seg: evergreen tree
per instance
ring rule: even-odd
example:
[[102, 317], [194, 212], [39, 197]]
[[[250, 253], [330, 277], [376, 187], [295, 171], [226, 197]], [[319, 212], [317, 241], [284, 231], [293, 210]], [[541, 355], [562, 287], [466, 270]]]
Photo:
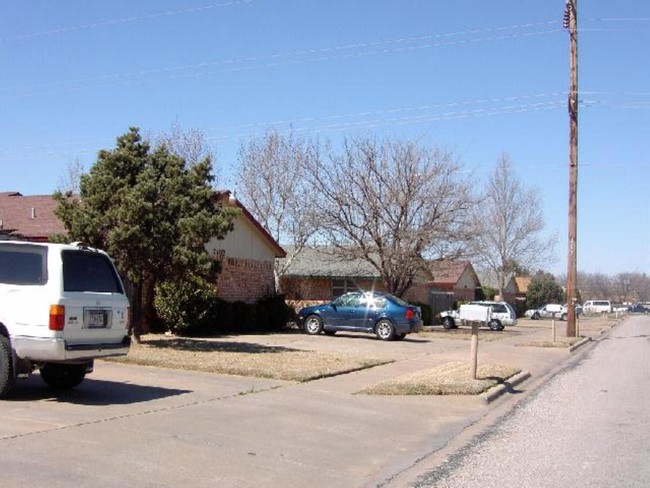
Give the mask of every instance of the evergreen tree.
[[187, 167], [183, 159], [171, 153], [164, 144], [153, 149], [142, 138], [138, 128], [131, 128], [128, 132], [117, 138], [116, 149], [100, 151], [96, 162], [87, 174], [81, 176], [79, 198], [58, 192], [54, 196], [58, 203], [56, 213], [66, 227], [69, 240], [80, 240], [92, 246], [105, 249], [114, 260], [121, 274], [127, 277], [134, 288], [132, 318], [135, 336], [155, 325], [153, 305], [155, 285], [161, 281], [172, 282], [192, 275], [212, 280], [218, 270], [205, 249], [206, 242], [212, 237], [222, 238], [232, 229], [234, 212], [214, 205], [211, 184], [213, 179], [211, 160], [206, 158]]
[[547, 303], [563, 303], [565, 299], [564, 290], [557, 282], [554, 276], [547, 272], [539, 271], [532, 277], [526, 293], [526, 306], [530, 309], [538, 308]]

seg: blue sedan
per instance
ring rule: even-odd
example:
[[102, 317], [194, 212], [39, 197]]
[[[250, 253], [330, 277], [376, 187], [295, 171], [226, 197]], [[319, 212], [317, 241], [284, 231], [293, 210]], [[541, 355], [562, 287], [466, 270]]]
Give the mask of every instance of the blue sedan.
[[357, 291], [344, 294], [327, 304], [318, 305], [302, 308], [298, 314], [298, 323], [307, 334], [315, 335], [323, 332], [331, 336], [338, 331], [358, 331], [374, 333], [380, 340], [402, 340], [407, 334], [421, 330], [423, 324], [420, 307], [411, 305], [399, 298], [387, 293]]

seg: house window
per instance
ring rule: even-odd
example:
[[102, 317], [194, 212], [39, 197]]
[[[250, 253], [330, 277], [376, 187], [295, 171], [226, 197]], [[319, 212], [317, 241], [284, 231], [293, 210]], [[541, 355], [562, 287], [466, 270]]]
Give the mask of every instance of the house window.
[[336, 297], [351, 291], [356, 291], [360, 288], [351, 280], [344, 279], [342, 280], [332, 280], [332, 297]]

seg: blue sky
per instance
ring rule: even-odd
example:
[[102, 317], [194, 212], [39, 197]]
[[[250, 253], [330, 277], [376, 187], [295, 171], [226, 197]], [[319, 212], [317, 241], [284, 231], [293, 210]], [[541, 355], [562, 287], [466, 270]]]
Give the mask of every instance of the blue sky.
[[[565, 100], [569, 81], [569, 39], [561, 24], [565, 0], [358, 0], [227, 0], [47, 1], [1, 2], [0, 8], [0, 191], [19, 191], [25, 195], [52, 194], [71, 163], [82, 162], [89, 169], [100, 149], [112, 149], [116, 137], [135, 125], [148, 135], [169, 130], [174, 122], [184, 129], [201, 129], [215, 152], [220, 186], [237, 190], [232, 173], [240, 144], [270, 128], [336, 140], [347, 135], [372, 135], [415, 138], [454, 150], [478, 184], [504, 152], [512, 158], [518, 177], [541, 192], [548, 232], [558, 234], [557, 259], [547, 270], [560, 274], [566, 273], [568, 194], [568, 119]], [[650, 61], [650, 1], [579, 0], [579, 132], [578, 269], [589, 273], [650, 272], [650, 136]]]

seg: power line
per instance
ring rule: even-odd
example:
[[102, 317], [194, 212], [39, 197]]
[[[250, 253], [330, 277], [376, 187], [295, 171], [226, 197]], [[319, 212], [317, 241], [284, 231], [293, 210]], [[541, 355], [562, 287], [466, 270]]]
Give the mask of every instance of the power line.
[[[25, 88], [32, 90], [55, 88], [48, 91], [24, 92], [20, 94], [3, 96], [11, 99], [56, 94], [62, 91], [73, 92], [84, 90], [92, 90], [141, 84], [201, 77], [218, 74], [247, 71], [259, 69], [268, 69], [311, 62], [318, 62], [387, 54], [392, 54], [418, 50], [497, 41], [544, 35], [561, 32], [561, 28], [552, 30], [502, 35], [470, 39], [465, 39], [396, 47], [389, 47], [365, 51], [358, 50], [359, 47], [371, 47], [393, 43], [403, 43], [405, 38], [373, 43], [357, 44], [310, 50], [306, 50], [261, 56], [228, 59], [208, 62], [127, 73], [117, 73], [63, 82], [55, 82], [46, 84], [30, 85]], [[148, 76], [184, 70], [190, 70], [194, 72], [155, 78], [145, 78]], [[333, 54], [319, 56], [319, 54], [348, 49], [355, 48], [356, 52]], [[90, 86], [79, 86], [80, 84], [107, 79], [107, 83]], [[301, 58], [273, 61], [281, 58], [305, 55]], [[213, 66], [225, 66], [215, 70], [204, 70]], [[410, 40], [428, 38], [432, 36], [421, 36]], [[249, 63], [249, 65], [235, 66], [233, 65]], [[441, 37], [454, 34], [442, 34]]]
[[[406, 107], [398, 107], [317, 117], [309, 117], [225, 126], [205, 129], [209, 132], [224, 132], [206, 138], [209, 142], [219, 143], [242, 140], [251, 140], [264, 134], [268, 128], [291, 127], [285, 130], [279, 130], [280, 133], [333, 133], [347, 131], [370, 129], [380, 127], [394, 127], [444, 121], [558, 110], [563, 109], [567, 102], [561, 97], [566, 96], [567, 92], [549, 92], [534, 94], [495, 98], [458, 100], [443, 103]], [[73, 149], [76, 144], [94, 144], [102, 141], [70, 141], [25, 147], [19, 154], [25, 154], [49, 156], [69, 154], [70, 150], [84, 153], [97, 152], [97, 146]], [[410, 113], [443, 108], [468, 107], [500, 103], [510, 103], [501, 106], [419, 114], [411, 116], [391, 116], [401, 113]], [[599, 100], [582, 100], [580, 103], [583, 109], [607, 103]], [[538, 99], [553, 98], [552, 100], [530, 103], [513, 104], [512, 102]], [[258, 131], [227, 134], [228, 130], [261, 129]], [[340, 119], [359, 119], [346, 122], [336, 122]], [[0, 152], [4, 157], [11, 156], [9, 152]], [[383, 115], [392, 115], [389, 117], [380, 117]], [[304, 124], [296, 128], [295, 124]]]
[[[297, 133], [309, 132], [320, 133], [331, 133], [349, 130], [357, 130], [373, 128], [384, 126], [388, 127], [447, 120], [454, 120], [475, 117], [486, 117], [506, 114], [532, 112], [547, 110], [559, 109], [564, 106], [564, 101], [559, 100], [528, 104], [510, 105], [499, 108], [491, 108], [457, 111], [429, 114], [425, 114], [409, 117], [396, 117], [371, 119], [334, 123], [326, 123], [310, 127], [297, 127], [286, 131], [287, 133], [291, 130]], [[70, 148], [64, 153], [56, 149], [74, 146], [82, 141], [73, 141], [71, 142], [58, 142], [47, 145], [26, 147], [26, 152], [46, 156], [65, 154], [69, 154]], [[225, 134], [206, 137], [206, 140], [214, 142], [225, 142], [235, 140], [247, 140], [258, 137], [261, 133], [253, 133], [243, 132], [236, 134]], [[97, 152], [97, 147], [76, 148], [76, 152]], [[317, 121], [327, 122], [327, 118], [313, 118]], [[12, 154], [5, 152], [0, 152], [0, 154], [6, 157]], [[263, 126], [259, 124], [245, 124], [246, 128], [256, 125]], [[291, 124], [295, 121], [286, 121], [287, 124]], [[267, 129], [273, 125], [266, 124]], [[239, 127], [231, 125], [230, 129]], [[39, 149], [50, 149], [45, 151], [39, 151]], [[339, 117], [346, 117], [350, 115], [342, 115]], [[83, 141], [84, 144], [92, 141]], [[523, 99], [523, 96], [516, 98]]]
[[79, 31], [96, 29], [100, 27], [113, 26], [158, 18], [199, 12], [226, 7], [248, 4], [255, 0], [233, 0], [228, 2], [219, 4], [213, 4], [197, 7], [173, 10], [148, 14], [147, 15], [126, 17], [115, 19], [61, 28], [1, 38], [3, 40], [26, 39], [62, 34]]
[[462, 106], [481, 105], [490, 103], [513, 102], [524, 100], [537, 99], [551, 97], [557, 97], [558, 101], [561, 97], [566, 96], [566, 92], [550, 92], [536, 94], [476, 99], [471, 99], [457, 100], [441, 103], [402, 107], [393, 107], [382, 109], [368, 110], [364, 111], [330, 115], [317, 117], [317, 116], [262, 122], [208, 128], [204, 129], [209, 132], [236, 129], [246, 129], [258, 127], [264, 127], [295, 124], [369, 116], [376, 116], [386, 114], [392, 114], [404, 112], [412, 112], [443, 108], [448, 108]]

